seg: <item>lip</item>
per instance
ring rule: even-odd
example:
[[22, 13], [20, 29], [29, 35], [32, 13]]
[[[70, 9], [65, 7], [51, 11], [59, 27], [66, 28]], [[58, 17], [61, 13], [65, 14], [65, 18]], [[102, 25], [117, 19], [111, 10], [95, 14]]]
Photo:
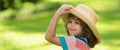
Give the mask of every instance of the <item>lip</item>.
[[69, 31], [76, 31], [76, 29], [69, 29]]
[[75, 32], [76, 34], [76, 29], [69, 29], [69, 33], [72, 35], [74, 35]]

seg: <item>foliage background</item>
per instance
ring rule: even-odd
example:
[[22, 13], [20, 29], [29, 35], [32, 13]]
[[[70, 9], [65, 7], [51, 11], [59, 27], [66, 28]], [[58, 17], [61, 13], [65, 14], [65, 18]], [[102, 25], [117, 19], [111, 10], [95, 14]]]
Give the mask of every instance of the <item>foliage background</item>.
[[[119, 38], [120, 32], [120, 22], [120, 0], [0, 0], [0, 50], [62, 50], [62, 48], [53, 44], [50, 43], [45, 40], [44, 37], [46, 30], [55, 11], [63, 4], [70, 4], [76, 6], [78, 4], [85, 4], [92, 8], [97, 14], [99, 17], [99, 19], [97, 25], [96, 25], [100, 33], [101, 39], [101, 43], [97, 45], [96, 46], [93, 50], [119, 50], [120, 48], [120, 36]], [[64, 33], [66, 33], [62, 20], [60, 19], [58, 24], [57, 31], [57, 35], [61, 36], [65, 36], [66, 34]]]

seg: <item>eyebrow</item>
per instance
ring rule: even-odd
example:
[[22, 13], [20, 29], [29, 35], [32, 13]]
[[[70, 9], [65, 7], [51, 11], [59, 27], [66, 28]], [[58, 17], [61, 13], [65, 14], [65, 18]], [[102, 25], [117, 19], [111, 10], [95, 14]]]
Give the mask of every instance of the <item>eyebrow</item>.
[[73, 20], [78, 21], [81, 19], [77, 18], [69, 18], [69, 20]]

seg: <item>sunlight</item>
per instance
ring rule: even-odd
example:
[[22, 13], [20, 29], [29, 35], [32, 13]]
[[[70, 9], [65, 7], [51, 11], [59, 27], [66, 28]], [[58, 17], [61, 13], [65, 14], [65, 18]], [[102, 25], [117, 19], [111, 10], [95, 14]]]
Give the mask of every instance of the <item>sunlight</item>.
[[0, 11], [0, 21], [4, 21], [5, 19], [9, 19], [10, 17], [11, 16], [16, 13], [15, 12], [13, 9], [10, 8], [4, 11]]
[[[14, 32], [10, 31], [7, 31], [2, 33], [4, 34], [2, 35], [5, 41], [4, 43], [7, 43], [8, 46], [6, 47], [14, 48], [12, 47], [23, 48], [27, 48], [35, 46], [39, 47], [43, 44], [48, 42], [46, 41], [41, 33], [27, 34], [23, 34], [23, 32], [18, 32], [12, 31]], [[4, 45], [3, 48], [5, 47]], [[44, 34], [44, 33], [43, 32], [43, 34]], [[8, 45], [8, 43], [9, 43], [9, 44]]]

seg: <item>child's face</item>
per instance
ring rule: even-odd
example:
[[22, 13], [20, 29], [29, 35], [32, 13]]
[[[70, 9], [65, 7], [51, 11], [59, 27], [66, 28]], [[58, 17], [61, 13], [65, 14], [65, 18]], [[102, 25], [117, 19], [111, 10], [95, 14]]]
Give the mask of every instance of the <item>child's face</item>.
[[82, 28], [78, 19], [74, 19], [70, 18], [68, 23], [67, 26], [68, 31], [70, 35], [80, 36], [82, 32]]

